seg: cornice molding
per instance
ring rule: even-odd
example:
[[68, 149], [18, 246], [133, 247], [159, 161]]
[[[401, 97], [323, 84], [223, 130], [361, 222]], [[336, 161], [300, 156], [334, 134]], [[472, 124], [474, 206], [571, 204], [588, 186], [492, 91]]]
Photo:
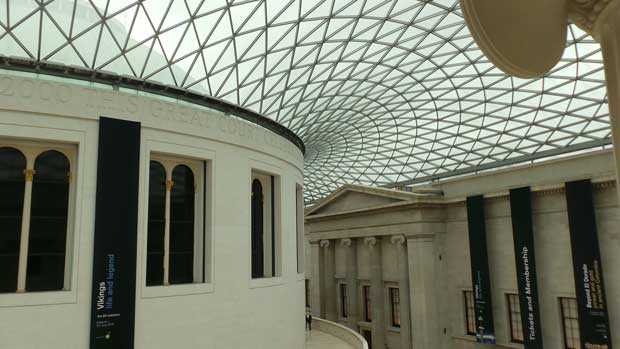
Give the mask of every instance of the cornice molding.
[[415, 234], [411, 235], [407, 235], [406, 237], [407, 241], [410, 241], [411, 243], [420, 242], [433, 242], [435, 238], [435, 234]]
[[304, 219], [309, 223], [349, 217], [353, 217], [362, 215], [366, 215], [370, 213], [376, 214], [388, 212], [394, 212], [412, 209], [432, 209], [441, 208], [445, 202], [443, 198], [438, 198], [431, 201], [407, 201], [389, 204], [380, 206], [364, 208], [339, 212], [322, 214], [314, 214], [306, 215]]

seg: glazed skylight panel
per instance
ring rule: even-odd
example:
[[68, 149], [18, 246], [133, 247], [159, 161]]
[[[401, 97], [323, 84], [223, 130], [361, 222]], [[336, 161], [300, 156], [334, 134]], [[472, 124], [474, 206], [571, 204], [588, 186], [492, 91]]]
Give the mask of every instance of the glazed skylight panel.
[[596, 147], [611, 143], [601, 50], [594, 40], [575, 26], [569, 26], [567, 50], [558, 65], [546, 76], [531, 81], [511, 78], [493, 66], [476, 46], [464, 22], [457, 0], [412, 1], [408, 0], [241, 0], [165, 0], [159, 1], [93, 0], [1, 1], [0, 6], [0, 47], [4, 55], [97, 69], [180, 87], [238, 104], [272, 118], [300, 135], [307, 146], [305, 195], [307, 202], [319, 199], [344, 182], [388, 186], [440, 178], [482, 166], [501, 166], [515, 158], [534, 159], [545, 151], [568, 152], [589, 145]]

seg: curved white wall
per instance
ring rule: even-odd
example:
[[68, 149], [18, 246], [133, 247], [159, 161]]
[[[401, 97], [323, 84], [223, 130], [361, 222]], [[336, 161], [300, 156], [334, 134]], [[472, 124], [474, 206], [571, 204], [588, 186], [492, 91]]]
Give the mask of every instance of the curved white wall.
[[[215, 111], [112, 90], [48, 80], [2, 74], [0, 76], [0, 145], [9, 140], [31, 140], [42, 143], [70, 143], [76, 145], [75, 194], [72, 229], [69, 291], [40, 293], [0, 294], [0, 348], [37, 348], [84, 349], [89, 344], [98, 135], [98, 116], [104, 116], [142, 122], [139, 196], [135, 348], [193, 348], [202, 347], [214, 349], [270, 348], [295, 349], [304, 346], [304, 275], [296, 272], [295, 184], [302, 184], [303, 155], [292, 143], [260, 127]], [[207, 244], [206, 268], [210, 279], [209, 283], [147, 288], [144, 281], [146, 241], [148, 157], [150, 151], [208, 160], [212, 170], [211, 222], [207, 223], [211, 244]], [[252, 168], [281, 176], [281, 276], [268, 279], [250, 280], [250, 181]]]

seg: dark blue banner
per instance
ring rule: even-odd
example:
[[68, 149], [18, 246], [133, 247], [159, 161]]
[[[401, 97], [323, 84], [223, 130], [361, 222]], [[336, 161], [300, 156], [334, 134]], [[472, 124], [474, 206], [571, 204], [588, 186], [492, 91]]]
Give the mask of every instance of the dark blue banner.
[[467, 198], [467, 212], [469, 236], [472, 279], [474, 298], [476, 329], [476, 337], [478, 342], [485, 343], [495, 344], [496, 340], [494, 330], [494, 326], [492, 308], [492, 297], [488, 261], [486, 238], [484, 207], [484, 200], [482, 195]]
[[515, 260], [520, 307], [525, 349], [543, 349], [542, 333], [540, 319], [540, 311], [538, 293], [534, 237], [532, 218], [531, 196], [530, 187], [525, 187], [510, 190], [510, 198]]
[[592, 193], [592, 187], [590, 179], [565, 183], [566, 197], [572, 251], [574, 274], [578, 311], [580, 335], [582, 348], [587, 349], [612, 349], [612, 343], [608, 317], [601, 259], [600, 255]]
[[136, 266], [138, 197], [140, 134], [140, 123], [106, 118], [101, 117], [99, 127], [99, 143], [97, 181], [93, 271], [90, 349], [132, 349], [134, 345]]

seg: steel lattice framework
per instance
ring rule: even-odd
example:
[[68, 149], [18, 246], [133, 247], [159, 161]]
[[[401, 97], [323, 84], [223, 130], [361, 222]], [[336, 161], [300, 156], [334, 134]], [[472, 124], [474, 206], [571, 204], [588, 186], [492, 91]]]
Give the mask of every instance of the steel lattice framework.
[[530, 80], [511, 78], [494, 67], [475, 44], [464, 22], [458, 0], [141, 0], [3, 0], [0, 5], [0, 48], [3, 55], [21, 57], [36, 61], [51, 61], [133, 76], [175, 86], [219, 98], [263, 114], [296, 132], [305, 142], [306, 201], [319, 199], [346, 182], [389, 186], [413, 183], [611, 143], [602, 59], [599, 44], [572, 24], [568, 30], [568, 46], [560, 63], [542, 79]]

